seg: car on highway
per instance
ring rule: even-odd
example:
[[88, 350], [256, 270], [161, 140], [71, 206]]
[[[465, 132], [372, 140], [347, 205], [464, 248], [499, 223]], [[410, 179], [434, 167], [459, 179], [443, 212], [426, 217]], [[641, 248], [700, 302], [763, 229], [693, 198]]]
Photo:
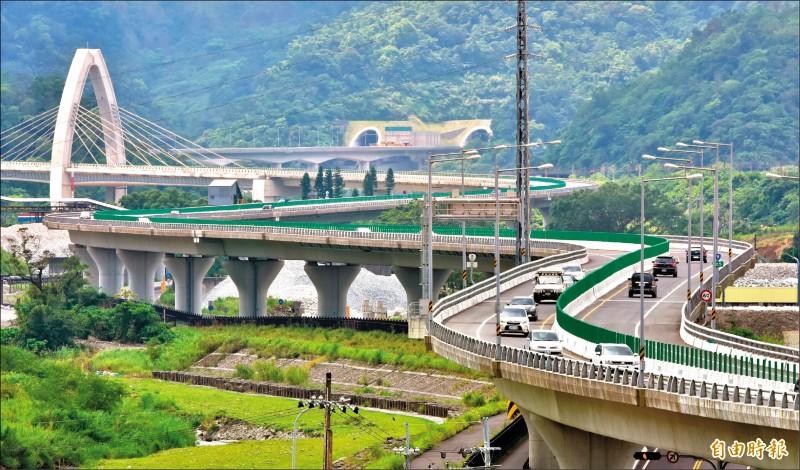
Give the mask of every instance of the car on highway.
[[499, 316], [500, 328], [499, 335], [503, 335], [505, 333], [514, 333], [528, 336], [530, 329], [530, 325], [525, 307], [519, 306], [506, 306], [500, 314]]
[[644, 290], [644, 295], [649, 295], [653, 298], [657, 298], [657, 279], [653, 274], [647, 272], [643, 273], [634, 273], [629, 280], [628, 297], [632, 297], [636, 294], [641, 294], [643, 286]]
[[556, 332], [549, 330], [531, 330], [529, 337], [528, 349], [539, 353], [555, 355], [563, 355], [563, 346]]
[[511, 299], [511, 301], [506, 305], [511, 306], [515, 306], [524, 307], [529, 321], [534, 321], [538, 320], [537, 310], [537, 306], [532, 296], [516, 296]]
[[568, 274], [572, 276], [575, 281], [579, 281], [585, 278], [585, 273], [582, 268], [580, 264], [567, 264], [562, 266], [562, 270], [564, 274]]
[[701, 253], [702, 251], [702, 262], [707, 264], [707, 251], [704, 247], [701, 251], [700, 247], [691, 247], [691, 257], [687, 249], [686, 256], [686, 262], [693, 261], [699, 261], [701, 258]]
[[669, 255], [663, 256], [657, 256], [655, 260], [653, 260], [653, 266], [652, 268], [654, 276], [661, 274], [671, 275], [676, 278], [678, 269], [677, 270], [678, 261], [676, 257]]
[[602, 343], [596, 345], [594, 355], [591, 360], [592, 364], [607, 365], [621, 367], [638, 367], [639, 359], [633, 352], [629, 346], [625, 344]]

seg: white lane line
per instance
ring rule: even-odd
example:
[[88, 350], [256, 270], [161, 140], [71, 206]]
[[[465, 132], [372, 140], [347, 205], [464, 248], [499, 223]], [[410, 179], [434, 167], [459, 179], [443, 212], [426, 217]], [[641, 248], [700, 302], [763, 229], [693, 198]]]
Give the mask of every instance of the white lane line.
[[[676, 301], [667, 301], [666, 299], [674, 293], [680, 288], [686, 285], [686, 281], [683, 281], [666, 295], [663, 299], [656, 302], [648, 311], [644, 313], [644, 318], [647, 318], [648, 315], [662, 303], [673, 303]], [[639, 335], [640, 323], [638, 320], [634, 329], [634, 335]], [[702, 271], [709, 269], [713, 269], [713, 266], [710, 266]], [[684, 303], [684, 301], [679, 301], [679, 303]], [[697, 275], [699, 280], [699, 273], [698, 275]], [[692, 276], [693, 278], [696, 276]]]
[[[649, 460], [645, 462], [642, 467], [642, 470], [646, 469], [650, 462]], [[659, 449], [654, 447], [653, 452], [658, 452]]]
[[475, 336], [478, 338], [481, 338], [480, 333], [480, 331], [489, 320], [494, 320], [494, 314], [492, 314], [492, 315], [488, 317], [477, 327]]
[[[634, 459], [634, 463], [632, 467], [630, 468], [633, 470], [637, 468], [639, 461]], [[646, 452], [647, 451], [647, 447], [646, 446], [641, 449], [642, 452]]]

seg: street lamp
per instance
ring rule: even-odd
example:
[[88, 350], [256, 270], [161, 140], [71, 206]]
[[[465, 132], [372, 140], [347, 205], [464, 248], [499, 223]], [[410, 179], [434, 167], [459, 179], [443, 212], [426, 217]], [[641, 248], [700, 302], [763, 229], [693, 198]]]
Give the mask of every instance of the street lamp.
[[657, 181], [680, 180], [685, 179], [690, 181], [694, 179], [702, 178], [702, 174], [693, 174], [680, 177], [669, 177], [665, 178], [645, 179], [642, 175], [641, 184], [640, 226], [640, 276], [639, 280], [640, 294], [640, 311], [639, 334], [639, 340], [640, 344], [639, 353], [640, 358], [638, 380], [637, 386], [644, 389], [644, 383], [645, 361], [644, 363], [645, 351], [644, 322], [644, 288], [645, 284], [643, 276], [644, 274], [644, 227], [645, 223], [644, 206], [645, 184], [649, 182]]
[[[712, 319], [711, 328], [716, 330], [716, 288], [719, 276], [717, 267], [718, 245], [719, 215], [718, 186], [718, 170], [715, 168], [710, 168], [687, 166], [680, 166], [669, 163], [664, 164], [664, 168], [685, 169], [689, 169], [701, 171], [709, 171], [713, 172], [714, 180], [714, 194], [713, 239], [713, 256], [714, 264], [712, 268], [712, 302], [711, 317]], [[688, 256], [691, 260], [691, 248]], [[704, 249], [701, 245], [701, 250], [705, 250]], [[701, 251], [701, 256], [704, 253]]]
[[800, 177], [797, 176], [781, 175], [769, 172], [768, 172], [764, 174], [766, 177], [774, 179], [787, 179], [800, 180]]
[[[703, 262], [703, 254], [705, 253], [704, 240], [704, 229], [705, 209], [704, 188], [702, 184], [700, 187], [700, 238], [701, 258], [699, 262], [702, 268]], [[670, 153], [679, 153], [700, 154], [700, 167], [704, 167], [704, 154], [703, 150], [681, 150], [671, 149], [664, 147], [658, 147], [659, 151]], [[691, 262], [691, 247], [689, 247], [690, 256], [689, 257], [689, 262]], [[701, 268], [701, 279], [702, 282], [702, 270]]]
[[[687, 299], [691, 299], [692, 294], [691, 281], [692, 277], [691, 264], [692, 232], [692, 211], [693, 207], [692, 194], [692, 179], [688, 179], [687, 183], [688, 187], [687, 197], [688, 201], [687, 208], [687, 217], [688, 215], [687, 229]], [[691, 159], [687, 159], [666, 157], [658, 157], [646, 154], [642, 154], [642, 158], [646, 160], [680, 161], [686, 163], [691, 163]], [[702, 264], [701, 266], [701, 273], [702, 271]]]
[[714, 146], [716, 150], [717, 158], [718, 159], [719, 146], [725, 146], [729, 147], [729, 163], [730, 167], [729, 184], [729, 215], [728, 222], [729, 244], [729, 263], [732, 256], [733, 210], [733, 190], [732, 186], [734, 166], [733, 165], [733, 143], [706, 142], [697, 140], [693, 140], [693, 144], [698, 145], [703, 145]]
[[[432, 231], [433, 218], [432, 195], [432, 167], [435, 163], [439, 163], [451, 161], [459, 161], [479, 159], [482, 156], [475, 150], [466, 150], [462, 149], [458, 153], [435, 154], [430, 154], [428, 160], [428, 183], [425, 207], [426, 212], [425, 222], [428, 227], [423, 227], [422, 234], [422, 290], [423, 296], [426, 296], [429, 302], [433, 301], [432, 281], [433, 275], [432, 259], [433, 253], [432, 240], [433, 236]], [[432, 315], [428, 312], [428, 331], [430, 335], [432, 327]], [[466, 254], [464, 251], [464, 268], [466, 265]], [[445, 157], [459, 156], [455, 158], [447, 158]], [[420, 310], [425, 306], [420, 305]], [[461, 242], [465, 242], [464, 237]]]

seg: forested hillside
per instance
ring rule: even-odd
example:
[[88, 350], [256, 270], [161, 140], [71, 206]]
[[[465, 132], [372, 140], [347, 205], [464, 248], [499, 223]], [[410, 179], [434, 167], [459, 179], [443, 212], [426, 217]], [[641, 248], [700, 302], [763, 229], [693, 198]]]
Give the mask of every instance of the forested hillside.
[[[642, 153], [654, 153], [659, 146], [672, 146], [679, 141], [702, 140], [716, 142], [733, 142], [736, 167], [743, 170], [766, 169], [779, 164], [797, 164], [800, 141], [800, 88], [799, 75], [800, 11], [797, 4], [788, 9], [776, 4], [725, 14], [713, 20], [701, 31], [696, 31], [683, 49], [663, 63], [659, 70], [594, 93], [591, 101], [580, 107], [571, 124], [559, 135], [564, 144], [553, 149], [550, 155], [555, 163], [574, 165], [579, 168], [599, 168], [605, 164], [616, 164], [618, 168], [630, 161], [640, 163]], [[728, 148], [722, 148], [726, 162]]]
[[[289, 134], [303, 145], [330, 142], [338, 137], [332, 129], [340, 120], [403, 119], [412, 113], [428, 121], [482, 117], [494, 119], [496, 141], [514, 140], [514, 63], [503, 58], [515, 52], [514, 30], [516, 2], [322, 2], [318, 3], [168, 2], [3, 2], [2, 37], [4, 127], [31, 114], [21, 103], [26, 99], [40, 100], [59, 93], [31, 95], [27, 87], [36, 76], [65, 75], [75, 48], [89, 46], [103, 49], [121, 105], [188, 137], [198, 137], [206, 145], [285, 145]], [[550, 139], [573, 118], [577, 107], [597, 89], [625, 82], [659, 66], [666, 57], [678, 51], [692, 31], [726, 10], [750, 8], [752, 2], [528, 2], [528, 17], [543, 30], [530, 29], [529, 50], [542, 57], [530, 60], [532, 139]], [[57, 100], [34, 107], [47, 109], [57, 104]]]

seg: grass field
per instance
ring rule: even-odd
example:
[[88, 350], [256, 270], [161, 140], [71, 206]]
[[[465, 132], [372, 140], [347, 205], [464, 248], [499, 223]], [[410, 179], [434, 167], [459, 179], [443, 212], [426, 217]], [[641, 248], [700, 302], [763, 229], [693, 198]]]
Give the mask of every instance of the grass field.
[[[203, 415], [207, 419], [224, 416], [240, 419], [249, 423], [290, 432], [300, 411], [297, 400], [231, 392], [146, 379], [117, 378], [134, 395], [149, 393], [174, 399], [181, 412]], [[224, 445], [172, 449], [141, 458], [105, 460], [100, 463], [100, 468], [287, 468], [291, 463], [292, 439], [273, 439], [266, 441], [246, 441]], [[439, 426], [424, 418], [384, 413], [370, 410], [360, 410], [358, 415], [337, 413], [332, 414], [332, 428], [334, 439], [334, 460], [351, 456], [370, 448], [364, 457], [393, 459], [381, 451], [379, 445], [389, 437], [400, 438], [405, 434], [404, 422], [408, 422], [411, 436], [432, 432]], [[298, 440], [297, 460], [298, 468], [316, 468], [321, 466], [323, 442], [321, 437], [310, 437]], [[321, 436], [323, 428], [324, 410], [313, 409], [304, 413], [299, 422], [298, 429], [311, 436]]]

